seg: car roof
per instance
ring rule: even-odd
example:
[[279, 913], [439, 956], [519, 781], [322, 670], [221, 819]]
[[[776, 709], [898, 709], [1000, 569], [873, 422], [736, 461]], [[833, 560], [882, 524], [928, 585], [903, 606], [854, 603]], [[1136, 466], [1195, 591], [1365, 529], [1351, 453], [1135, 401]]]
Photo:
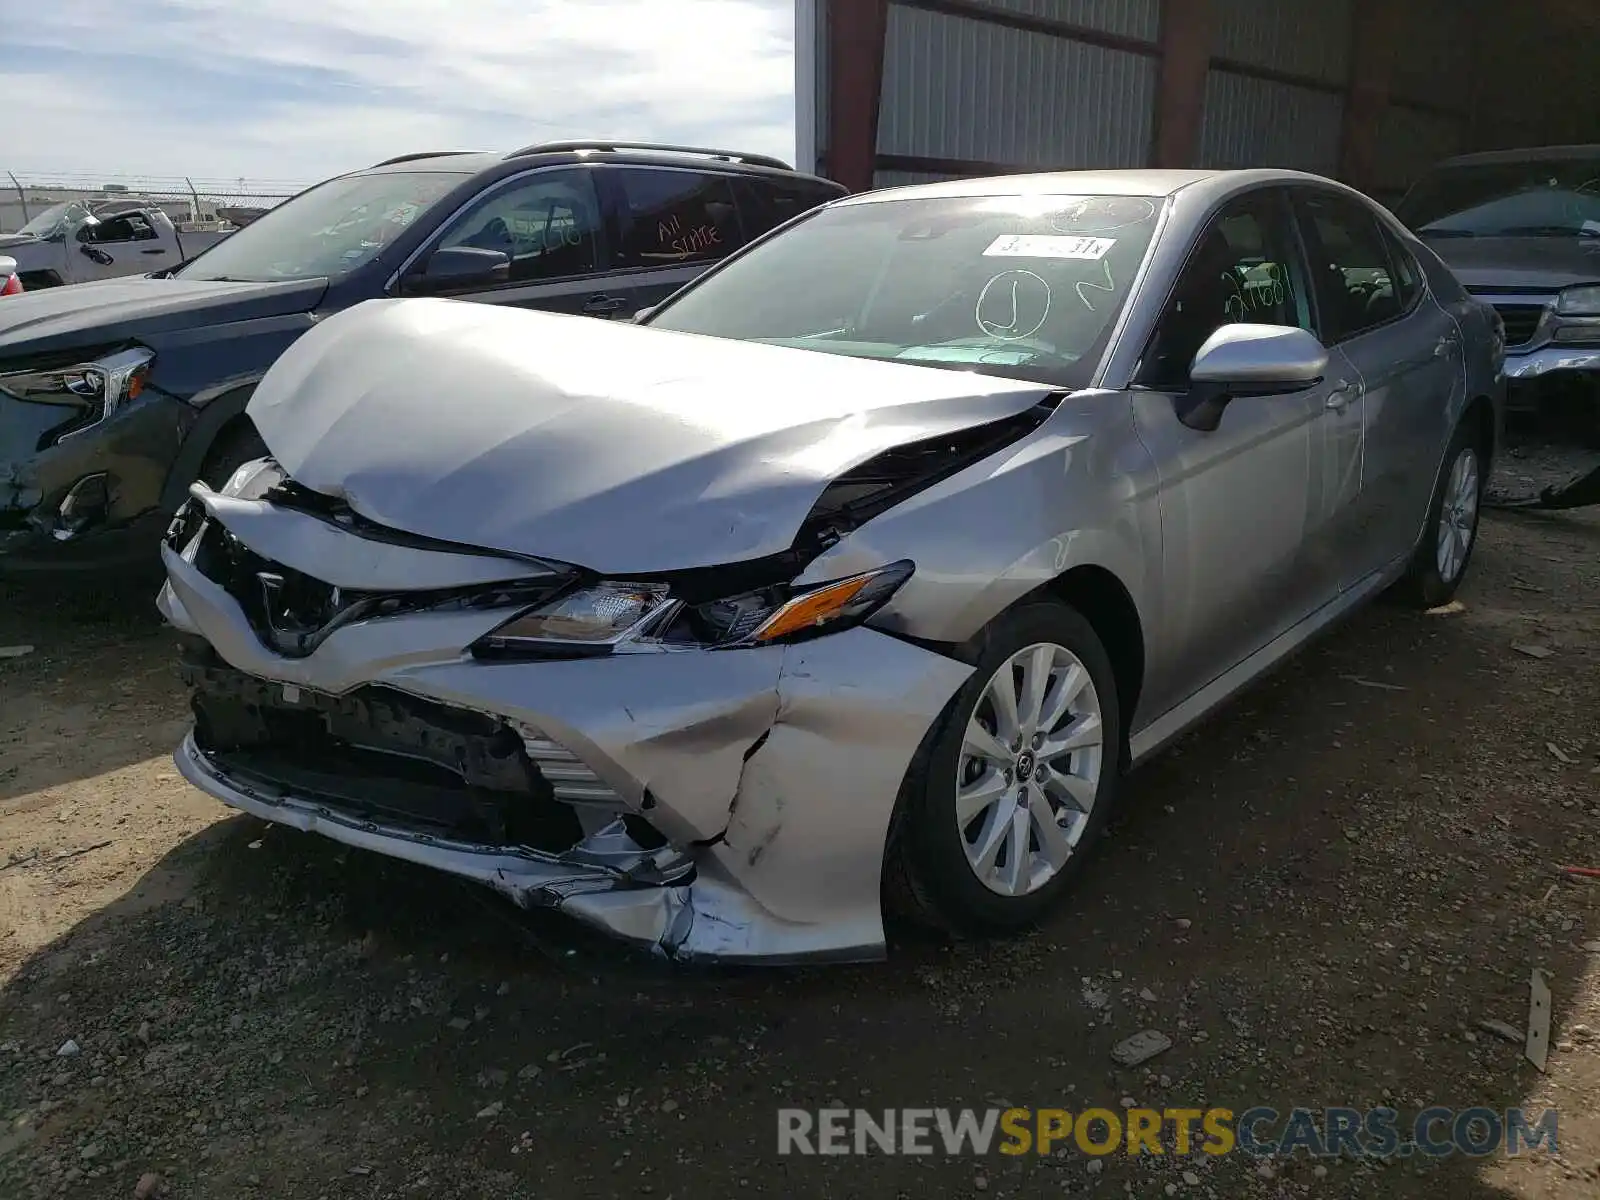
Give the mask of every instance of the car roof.
[[1113, 195], [1157, 198], [1171, 196], [1193, 187], [1221, 195], [1245, 187], [1271, 183], [1333, 183], [1323, 177], [1293, 170], [1291, 169], [1199, 170], [1138, 169], [1094, 171], [1068, 171], [969, 178], [885, 189], [851, 196], [835, 203], [853, 205], [895, 200], [952, 197], [991, 197], [1041, 195]]
[[434, 171], [468, 176], [481, 174], [510, 175], [536, 166], [597, 161], [622, 165], [668, 166], [814, 182], [843, 193], [847, 190], [837, 182], [790, 168], [778, 160], [759, 155], [744, 156], [736, 152], [694, 148], [600, 143], [554, 143], [548, 148], [536, 146], [512, 152], [436, 151], [403, 155], [354, 173], [360, 174], [398, 172]]
[[1511, 164], [1521, 162], [1556, 161], [1587, 158], [1600, 158], [1600, 144], [1570, 144], [1479, 152], [1452, 157], [1435, 164], [1435, 169], [1466, 165], [1484, 165]]

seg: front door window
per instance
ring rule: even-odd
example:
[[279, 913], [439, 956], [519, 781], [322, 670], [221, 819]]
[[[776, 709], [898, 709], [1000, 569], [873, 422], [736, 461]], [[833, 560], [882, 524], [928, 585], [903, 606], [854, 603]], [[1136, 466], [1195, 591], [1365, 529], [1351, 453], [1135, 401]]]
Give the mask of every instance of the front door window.
[[503, 252], [511, 260], [509, 283], [529, 283], [596, 273], [600, 265], [601, 214], [592, 172], [586, 169], [540, 171], [495, 192], [456, 221], [443, 235], [438, 248], [467, 247]]

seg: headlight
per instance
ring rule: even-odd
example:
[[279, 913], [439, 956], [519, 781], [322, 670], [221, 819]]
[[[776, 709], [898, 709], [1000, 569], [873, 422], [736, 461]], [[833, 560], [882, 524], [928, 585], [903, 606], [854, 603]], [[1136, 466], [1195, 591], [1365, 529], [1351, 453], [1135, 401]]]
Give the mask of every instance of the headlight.
[[690, 604], [674, 597], [669, 585], [656, 583], [603, 582], [574, 591], [522, 613], [490, 633], [473, 648], [476, 652], [573, 656], [633, 650], [722, 649], [787, 643], [844, 629], [861, 622], [882, 606], [913, 573], [914, 564], [902, 561], [869, 572], [805, 588], [774, 587], [709, 602]]
[[147, 379], [153, 352], [141, 346], [109, 353], [93, 360], [63, 368], [18, 372], [0, 376], [0, 389], [24, 401], [79, 409], [81, 413], [71, 418], [71, 427], [58, 435], [58, 440], [93, 426], [139, 396]]
[[1564, 315], [1587, 316], [1600, 316], [1600, 286], [1587, 285], [1567, 288], [1560, 293], [1556, 307], [1558, 313]]
[[220, 494], [227, 497], [251, 500], [258, 499], [285, 481], [288, 476], [270, 456], [247, 462], [238, 467], [222, 488]]
[[570, 652], [606, 652], [624, 638], [662, 615], [669, 596], [666, 585], [642, 583], [606, 582], [565, 594], [535, 609], [524, 612], [485, 637], [480, 645], [491, 650], [536, 649], [543, 644], [555, 648], [564, 647]]

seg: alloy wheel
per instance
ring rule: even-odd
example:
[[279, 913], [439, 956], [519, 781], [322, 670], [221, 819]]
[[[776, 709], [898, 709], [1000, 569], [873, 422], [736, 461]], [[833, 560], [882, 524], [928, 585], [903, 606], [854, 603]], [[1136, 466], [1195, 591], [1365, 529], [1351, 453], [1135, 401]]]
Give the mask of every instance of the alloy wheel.
[[1003, 896], [1025, 896], [1043, 887], [1061, 871], [1076, 850], [1096, 803], [1104, 760], [1104, 734], [1100, 699], [1084, 662], [1065, 647], [1052, 643], [1035, 643], [1014, 653], [990, 677], [968, 718], [957, 767], [956, 818], [970, 868], [983, 886]]
[[1440, 579], [1447, 584], [1453, 583], [1464, 568], [1477, 529], [1480, 494], [1480, 473], [1476, 451], [1470, 447], [1464, 447], [1453, 464], [1441, 503], [1437, 534], [1436, 565]]

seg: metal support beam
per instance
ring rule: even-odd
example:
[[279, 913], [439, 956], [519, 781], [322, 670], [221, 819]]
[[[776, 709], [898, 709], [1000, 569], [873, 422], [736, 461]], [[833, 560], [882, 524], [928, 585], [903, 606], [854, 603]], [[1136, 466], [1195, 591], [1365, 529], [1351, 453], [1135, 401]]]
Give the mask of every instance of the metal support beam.
[[1357, 188], [1369, 191], [1394, 181], [1378, 179], [1377, 132], [1390, 102], [1391, 80], [1407, 5], [1401, 0], [1354, 0], [1350, 82], [1343, 114], [1339, 173], [1344, 181]]
[[1214, 0], [1163, 0], [1160, 31], [1160, 56], [1152, 162], [1156, 167], [1179, 168], [1193, 166], [1198, 154], [1206, 81], [1210, 64], [1214, 30]]
[[856, 192], [873, 188], [888, 16], [889, 0], [828, 0], [828, 143], [826, 149], [827, 175]]

